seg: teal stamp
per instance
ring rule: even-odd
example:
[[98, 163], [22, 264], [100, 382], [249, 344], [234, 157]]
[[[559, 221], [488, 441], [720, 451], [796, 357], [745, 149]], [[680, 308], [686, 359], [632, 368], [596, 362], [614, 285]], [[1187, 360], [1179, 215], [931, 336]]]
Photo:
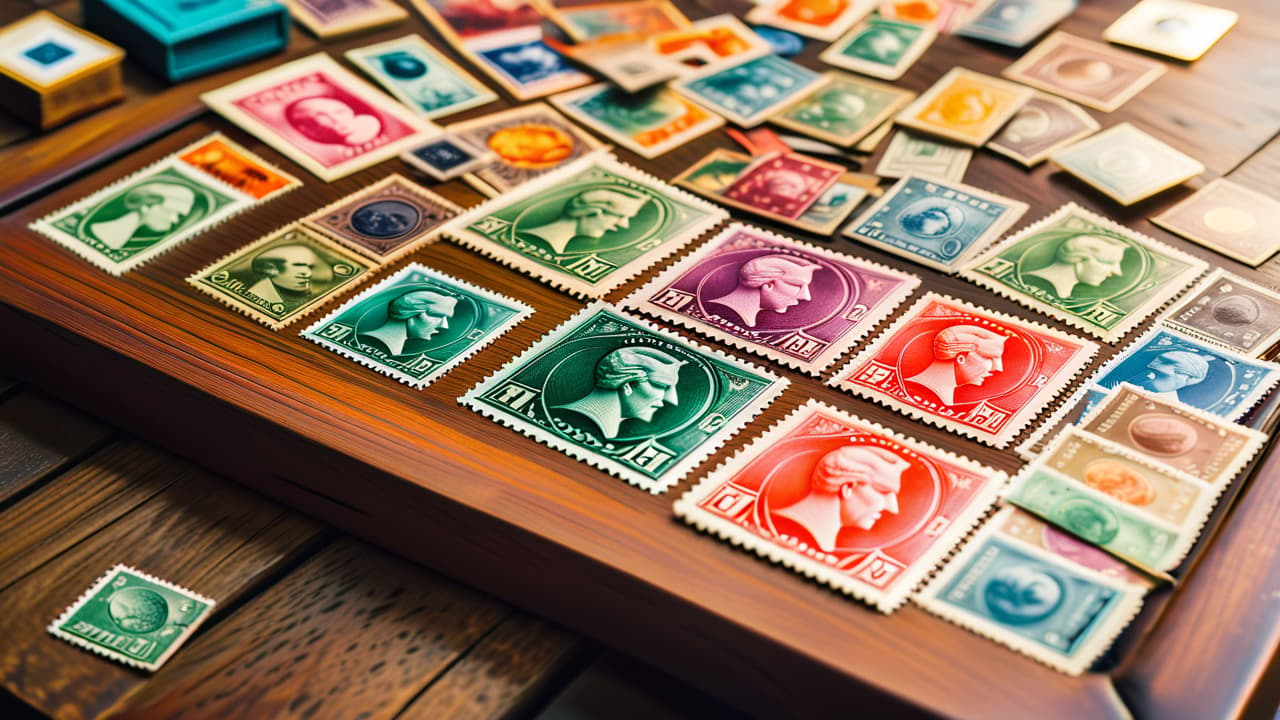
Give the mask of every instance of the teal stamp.
[[209, 615], [215, 604], [214, 600], [123, 565], [117, 565], [104, 575], [68, 609], [47, 628], [50, 633], [72, 644], [118, 662], [149, 671], [157, 670], [194, 632]]
[[577, 296], [598, 298], [718, 224], [727, 214], [723, 209], [670, 186], [604, 154], [592, 154], [488, 202], [450, 222], [443, 232], [462, 244]]
[[963, 276], [967, 279], [1110, 342], [1117, 341], [1147, 317], [1173, 299], [1208, 268], [1203, 261], [1129, 229], [1113, 221], [1069, 203], [1057, 211], [1017, 233], [975, 260]]
[[876, 77], [892, 80], [899, 78], [927, 49], [937, 37], [937, 31], [925, 25], [886, 18], [874, 13], [853, 28], [843, 37], [835, 41], [820, 55], [820, 59], [829, 64]]
[[425, 387], [533, 313], [529, 306], [485, 289], [414, 263], [359, 294], [301, 333], [302, 337], [415, 388]]
[[347, 51], [345, 56], [401, 102], [425, 118], [429, 119], [454, 114], [495, 101], [497, 95], [455, 63], [451, 61], [430, 45], [421, 36], [412, 34], [392, 40]]
[[801, 97], [823, 81], [823, 76], [800, 65], [774, 55], [768, 55], [745, 61], [732, 67], [714, 70], [674, 82], [672, 88], [744, 127], [754, 127], [781, 108]]
[[629, 317], [607, 304], [593, 303], [463, 396], [460, 403], [549, 446], [657, 494], [672, 486], [782, 393], [788, 381], [745, 362], [692, 343], [641, 320]]
[[113, 275], [119, 275], [147, 261], [255, 203], [254, 199], [171, 157], [138, 172], [69, 206], [33, 222], [30, 227]]

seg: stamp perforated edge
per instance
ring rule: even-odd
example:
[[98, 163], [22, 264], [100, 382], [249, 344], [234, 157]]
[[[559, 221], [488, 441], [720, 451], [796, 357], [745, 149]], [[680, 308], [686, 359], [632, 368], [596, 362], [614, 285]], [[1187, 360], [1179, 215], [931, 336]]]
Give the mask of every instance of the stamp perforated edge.
[[[636, 275], [666, 258], [721, 223], [729, 215], [724, 209], [624, 163], [602, 150], [589, 154], [500, 196], [484, 202], [459, 215], [443, 226], [444, 235], [465, 247], [577, 297], [598, 299], [629, 281]], [[591, 285], [568, 274], [548, 268], [467, 229], [467, 225], [498, 209], [523, 200], [586, 170], [593, 165], [653, 189], [668, 197], [690, 206], [706, 216], [683, 231], [616, 269], [598, 285]]]
[[[272, 172], [287, 180], [288, 184], [269, 193], [261, 198], [252, 198], [255, 205], [265, 203], [291, 191], [303, 185], [301, 180], [281, 169], [276, 165], [267, 161], [257, 154], [249, 150], [220, 131], [215, 131], [171, 154], [174, 158], [179, 158], [199, 147], [214, 141], [218, 141], [230, 147], [236, 152], [256, 164], [266, 167]], [[210, 176], [217, 180], [222, 181], [215, 176]]]
[[1061, 97], [1043, 92], [1037, 92], [1038, 99], [1056, 104], [1081, 123], [1081, 129], [1070, 135], [1064, 137], [1049, 147], [1034, 155], [1027, 156], [1010, 147], [1001, 144], [999, 131], [986, 145], [987, 149], [1010, 158], [1029, 168], [1046, 160], [1056, 151], [1092, 135], [1100, 129], [1100, 124], [1077, 104]]
[[1055, 410], [1031, 432], [1025, 440], [1014, 448], [1014, 453], [1027, 462], [1033, 461], [1044, 451], [1037, 452], [1033, 449], [1038, 445], [1047, 446], [1051, 439], [1045, 438], [1050, 431], [1062, 422], [1068, 412], [1083, 400], [1086, 394], [1092, 390], [1105, 391], [1094, 384], [1092, 375], [1084, 382], [1067, 396]]
[[[597, 132], [645, 159], [653, 159], [725, 125], [724, 117], [708, 110], [700, 104], [695, 104], [697, 109], [707, 114], [705, 119], [694, 125], [651, 147], [644, 146], [625, 133], [621, 132], [581, 110], [573, 103], [581, 98], [596, 95], [614, 87], [608, 83], [598, 83], [554, 95], [549, 98], [552, 104], [568, 117]], [[656, 92], [664, 92], [660, 87]]]
[[[1088, 333], [1109, 344], [1114, 344], [1150, 316], [1176, 300], [1208, 269], [1208, 264], [1204, 261], [1099, 214], [1091, 212], [1073, 202], [1068, 202], [1056, 210], [1004, 239], [974, 259], [959, 272], [960, 277], [1001, 296]], [[1158, 253], [1189, 266], [1164, 284], [1169, 289], [1154, 294], [1112, 328], [1104, 329], [1087, 322], [1078, 316], [1014, 290], [993, 278], [977, 272], [977, 268], [1027, 237], [1073, 213], [1122, 236], [1152, 252]]]
[[381, 180], [336, 200], [302, 218], [299, 222], [306, 227], [340, 243], [345, 247], [380, 264], [390, 263], [417, 249], [434, 241], [441, 235], [443, 226], [452, 218], [447, 219], [421, 235], [408, 241], [388, 255], [380, 256], [370, 249], [359, 246], [320, 224], [317, 219], [345, 206], [377, 193], [387, 186], [398, 183], [409, 192], [420, 197], [426, 201], [440, 205], [456, 216], [465, 211], [460, 206], [404, 177], [398, 173], [393, 173]]
[[[1006, 484], [1006, 474], [967, 458], [897, 433], [880, 425], [818, 401], [810, 399], [722, 463], [673, 503], [673, 513], [689, 525], [791, 570], [868, 604], [887, 615], [903, 604], [912, 591], [947, 558], [988, 512]], [[819, 413], [825, 413], [860, 429], [886, 437], [924, 455], [958, 466], [984, 477], [987, 485], [975, 495], [944, 533], [917, 559], [906, 569], [893, 589], [886, 593], [840, 573], [821, 563], [768, 542], [728, 521], [698, 508], [698, 503], [742, 468], [748, 465], [760, 451], [788, 434], [809, 417]]]
[[[904, 128], [899, 128], [894, 133], [875, 168], [875, 174], [883, 177], [900, 178], [909, 175], [930, 175], [944, 179], [949, 183], [962, 182], [974, 155], [976, 148], [935, 138]], [[916, 173], [912, 160], [906, 158], [909, 144], [914, 141], [926, 141], [932, 143], [952, 156], [952, 160], [948, 162], [947, 174]], [[896, 127], [890, 121], [889, 129]]]
[[[886, 80], [897, 80], [928, 50], [938, 37], [937, 29], [928, 25], [918, 25], [921, 31], [898, 62], [891, 66], [872, 63], [848, 56], [842, 52], [863, 29], [864, 24], [869, 24], [865, 17], [820, 53], [819, 59], [827, 64]], [[896, 23], [908, 23], [888, 18], [881, 18], [886, 21]]]
[[[459, 403], [486, 417], [549, 447], [656, 495], [679, 483], [691, 470], [715, 452], [779, 397], [789, 384], [789, 380], [717, 349], [707, 347], [681, 337], [642, 318], [627, 314], [607, 303], [595, 300], [569, 318], [458, 398]], [[648, 478], [615, 462], [562, 440], [551, 433], [506, 414], [499, 414], [477, 400], [478, 396], [491, 385], [553, 346], [587, 318], [597, 313], [610, 313], [659, 336], [770, 382], [756, 399], [746, 405], [698, 448], [657, 478]]]
[[[533, 314], [534, 308], [524, 303], [417, 263], [409, 263], [398, 271], [352, 297], [302, 331], [300, 336], [353, 361], [381, 373], [415, 389], [423, 389], [476, 354]], [[363, 355], [355, 353], [316, 334], [317, 330], [328, 323], [364, 298], [400, 281], [406, 276], [415, 271], [431, 277], [446, 285], [453, 285], [492, 303], [507, 307], [516, 312], [513, 316], [497, 326], [482, 339], [468, 347], [464, 352], [441, 366], [424, 378], [415, 378]]]
[[[193, 591], [136, 569], [122, 563], [114, 566], [105, 572], [46, 628], [47, 632], [71, 644], [111, 660], [134, 667], [150, 671], [156, 670], [193, 635], [198, 627], [212, 614], [216, 601]], [[206, 610], [188, 626], [180, 637], [153, 663], [142, 662], [114, 652], [64, 631], [59, 627], [104, 587], [118, 574], [126, 572], [152, 583], [164, 587], [207, 605]]]
[[[915, 100], [902, 109], [894, 118], [896, 124], [935, 136], [945, 138], [971, 146], [980, 147], [986, 144], [1017, 112], [1034, 93], [1031, 88], [993, 76], [960, 67], [954, 67], [941, 77]], [[970, 134], [922, 120], [917, 116], [954, 83], [963, 78], [976, 83], [982, 83], [1015, 96], [1010, 105], [990, 119], [978, 134]]]
[[1210, 345], [1221, 348], [1252, 358], [1257, 359], [1280, 340], [1280, 325], [1273, 329], [1270, 334], [1263, 336], [1255, 347], [1255, 352], [1233, 346], [1193, 326], [1178, 322], [1173, 318], [1177, 313], [1187, 308], [1191, 301], [1200, 294], [1209, 290], [1218, 282], [1224, 280], [1236, 285], [1242, 286], [1255, 293], [1273, 298], [1275, 302], [1280, 303], [1280, 292], [1242, 278], [1222, 268], [1215, 268], [1186, 291], [1182, 297], [1184, 301], [1175, 306], [1171, 305], [1157, 319], [1159, 323]]
[[[1130, 53], [1062, 31], [1054, 31], [1003, 70], [1001, 74], [1007, 78], [1103, 112], [1111, 112], [1122, 106], [1165, 73], [1167, 67], [1162, 63], [1141, 57], [1135, 53]], [[1137, 78], [1130, 86], [1107, 101], [1072, 91], [1066, 87], [1040, 81], [1028, 73], [1027, 69], [1039, 61], [1052, 50], [1065, 43], [1073, 43], [1077, 46], [1106, 56], [1130, 58], [1135, 65], [1148, 65], [1148, 69]]]
[[[1089, 363], [1099, 349], [1096, 343], [1041, 324], [977, 306], [930, 290], [923, 295], [860, 353], [843, 366], [827, 381], [828, 385], [844, 392], [869, 399], [909, 417], [1001, 449], [1005, 448], [1039, 413], [1075, 381], [1076, 377]], [[1028, 332], [1049, 336], [1068, 346], [1074, 345], [1079, 347], [1043, 387], [1049, 393], [1042, 401], [1029, 404], [1014, 413], [1006, 427], [996, 434], [983, 433], [973, 428], [938, 416], [873, 390], [847, 385], [844, 381], [856, 370], [877, 354], [882, 343], [890, 339], [914, 320], [914, 316], [930, 302], [946, 303], [977, 315], [993, 318], [1003, 324], [1016, 326]]]
[[[837, 359], [864, 338], [910, 296], [921, 283], [921, 279], [914, 274], [796, 240], [740, 222], [733, 222], [695, 251], [669, 267], [652, 280], [617, 303], [623, 309], [639, 312], [695, 331], [700, 334], [815, 376], [819, 375]], [[852, 331], [832, 344], [813, 360], [807, 362], [759, 344], [753, 343], [678, 313], [672, 312], [651, 302], [651, 294], [672, 283], [718, 249], [721, 242], [739, 232], [743, 232], [783, 246], [824, 257], [835, 263], [842, 263], [897, 278], [900, 284], [865, 316]]]
[[[717, 64], [672, 81], [669, 86], [673, 91], [715, 114], [727, 118], [743, 128], [752, 128], [762, 123], [788, 105], [795, 99], [808, 93], [824, 80], [820, 72], [778, 56], [769, 54], [763, 56], [747, 57], [731, 65], [722, 65]], [[747, 116], [742, 115], [718, 104], [694, 90], [689, 86], [699, 80], [719, 74], [742, 65], [764, 59], [772, 56], [779, 61], [796, 67], [813, 77], [793, 94]]]
[[[1005, 505], [988, 520], [932, 579], [929, 583], [912, 597], [913, 602], [934, 615], [1069, 675], [1078, 675], [1085, 671], [1114, 641], [1141, 610], [1148, 587], [1124, 582], [1066, 560], [1008, 535], [1000, 535], [999, 530], [1007, 515], [1022, 511], [1011, 505]], [[1064, 568], [1116, 591], [1122, 596], [1111, 616], [1095, 629], [1091, 637], [1077, 652], [1070, 656], [1055, 652], [1006, 629], [1000, 625], [941, 601], [937, 597], [947, 583], [963, 570], [972, 556], [980, 550], [987, 539], [995, 535], [1049, 564]]]
[[[431, 45], [419, 34], [411, 33], [394, 39], [350, 49], [342, 53], [345, 58], [363, 71], [387, 92], [415, 113], [426, 119], [452, 115], [496, 101], [499, 96], [460, 66]], [[404, 90], [390, 82], [369, 60], [370, 55], [392, 49], [398, 49], [408, 45], [431, 56], [432, 60], [452, 71], [476, 96], [468, 100], [428, 111]]]

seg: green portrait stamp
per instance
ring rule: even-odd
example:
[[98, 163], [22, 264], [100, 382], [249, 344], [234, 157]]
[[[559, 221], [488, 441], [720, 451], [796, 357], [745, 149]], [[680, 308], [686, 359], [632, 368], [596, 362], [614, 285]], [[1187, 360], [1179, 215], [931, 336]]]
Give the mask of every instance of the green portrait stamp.
[[549, 446], [656, 494], [667, 490], [772, 402], [785, 388], [788, 381], [721, 352], [704, 348], [641, 320], [628, 317], [607, 303], [593, 303], [459, 399], [462, 404]]
[[728, 215], [723, 209], [670, 186], [601, 152], [585, 157], [473, 209], [446, 225], [445, 233], [462, 244], [577, 296], [598, 298], [718, 224]]
[[1057, 211], [1013, 235], [980, 256], [962, 273], [962, 277], [1092, 334], [1108, 342], [1116, 342], [1139, 323], [1173, 299], [1208, 269], [1205, 262], [1069, 202]]
[[48, 627], [48, 632], [72, 644], [123, 664], [151, 671], [158, 669], [193, 633], [208, 616], [216, 603], [211, 599], [124, 565], [117, 565], [105, 574], [69, 608]]
[[531, 307], [493, 292], [414, 263], [359, 294], [302, 332], [302, 337], [415, 388], [425, 387], [533, 313]]
[[120, 275], [255, 203], [255, 199], [220, 182], [173, 157], [169, 157], [64, 208], [35, 221], [30, 227], [113, 275]]

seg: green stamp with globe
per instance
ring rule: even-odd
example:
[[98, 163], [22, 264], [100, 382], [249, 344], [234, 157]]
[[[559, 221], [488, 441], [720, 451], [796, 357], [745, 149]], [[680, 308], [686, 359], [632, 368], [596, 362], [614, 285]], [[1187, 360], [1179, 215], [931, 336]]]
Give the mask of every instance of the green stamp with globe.
[[528, 350], [460, 398], [461, 403], [543, 443], [656, 494], [668, 489], [783, 392], [787, 381], [743, 361], [693, 343], [639, 319], [630, 318], [611, 306], [596, 302], [547, 335]]
[[209, 615], [215, 604], [214, 600], [123, 565], [116, 565], [47, 628], [50, 633], [80, 647], [121, 663], [148, 670], [158, 669]]

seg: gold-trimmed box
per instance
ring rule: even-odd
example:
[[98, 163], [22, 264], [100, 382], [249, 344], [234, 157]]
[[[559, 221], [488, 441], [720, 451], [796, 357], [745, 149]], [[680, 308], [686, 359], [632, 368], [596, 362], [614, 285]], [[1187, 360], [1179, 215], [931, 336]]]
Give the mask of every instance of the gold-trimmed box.
[[121, 70], [122, 49], [64, 20], [51, 12], [40, 10], [0, 29], [0, 96], [6, 98], [5, 106], [12, 114], [41, 129], [49, 129], [81, 115], [123, 99], [124, 93]]

